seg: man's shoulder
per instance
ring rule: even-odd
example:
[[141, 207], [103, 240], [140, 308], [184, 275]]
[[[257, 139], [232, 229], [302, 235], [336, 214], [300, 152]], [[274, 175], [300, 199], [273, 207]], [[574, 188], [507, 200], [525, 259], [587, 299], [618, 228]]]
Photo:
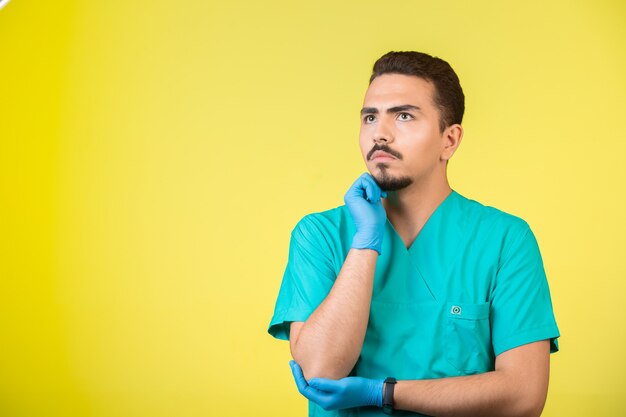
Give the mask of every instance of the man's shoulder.
[[341, 228], [345, 228], [351, 219], [349, 212], [346, 205], [342, 205], [321, 211], [308, 213], [301, 217], [294, 227], [294, 231], [301, 230], [309, 230], [333, 232]]
[[327, 251], [337, 254], [343, 253], [347, 244], [351, 241], [351, 237], [354, 233], [354, 225], [351, 220], [351, 216], [347, 206], [343, 205], [321, 211], [312, 212], [302, 216], [293, 228], [291, 234], [292, 240], [300, 245], [311, 249]]
[[530, 228], [529, 224], [520, 216], [493, 206], [485, 204], [473, 199], [461, 195], [463, 210], [466, 218], [478, 227], [486, 229], [497, 230], [504, 232], [508, 235], [515, 235], [523, 232]]

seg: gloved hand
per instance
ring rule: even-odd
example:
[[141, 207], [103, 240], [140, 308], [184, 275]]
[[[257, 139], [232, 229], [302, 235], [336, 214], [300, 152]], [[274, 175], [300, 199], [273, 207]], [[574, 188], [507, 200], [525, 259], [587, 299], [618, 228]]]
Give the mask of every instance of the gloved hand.
[[312, 378], [307, 382], [304, 377], [301, 368], [295, 361], [291, 360], [290, 364], [299, 392], [305, 397], [319, 405], [325, 410], [332, 410], [363, 406], [375, 406], [382, 407], [382, 399], [384, 379], [377, 380], [360, 377], [347, 377], [337, 380], [322, 378]]
[[385, 224], [387, 217], [381, 199], [387, 197], [387, 193], [380, 188], [370, 173], [364, 173], [356, 180], [346, 193], [344, 197], [344, 201], [347, 206], [356, 225], [357, 230], [353, 238], [351, 247], [361, 249], [366, 248], [376, 250], [380, 256], [381, 252]]

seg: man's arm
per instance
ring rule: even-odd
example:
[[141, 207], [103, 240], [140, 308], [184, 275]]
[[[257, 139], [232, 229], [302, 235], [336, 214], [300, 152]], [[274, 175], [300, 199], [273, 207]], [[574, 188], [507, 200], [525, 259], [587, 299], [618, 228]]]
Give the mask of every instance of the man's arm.
[[385, 225], [387, 221], [386, 214], [381, 199], [386, 197], [386, 192], [382, 191], [370, 173], [363, 173], [352, 185], [343, 198], [356, 226], [356, 231], [350, 248], [339, 274], [327, 296], [309, 316], [303, 324], [290, 325], [290, 345], [292, 356], [301, 367], [305, 378], [320, 377], [337, 379], [347, 376], [355, 366], [361, 351], [368, 323], [376, 264], [378, 257], [381, 252]]
[[394, 408], [418, 412], [435, 416], [518, 416], [522, 417], [540, 416], [544, 406], [548, 389], [550, 344], [548, 339], [514, 348], [504, 352], [496, 357], [495, 371], [476, 375], [426, 380], [398, 380], [394, 392]]
[[340, 272], [329, 294], [305, 322], [292, 322], [290, 326], [290, 346], [292, 357], [301, 367], [306, 379], [317, 377], [339, 379], [348, 375], [358, 360], [363, 344], [369, 317], [374, 275], [378, 253], [371, 249], [350, 249]]
[[[394, 409], [405, 410], [441, 417], [451, 416], [516, 417], [537, 417], [541, 414], [547, 394], [549, 371], [549, 340], [543, 340], [514, 348], [497, 355], [495, 371], [470, 376], [454, 377], [426, 380], [401, 380], [397, 382], [394, 392]], [[361, 377], [345, 377], [338, 380], [319, 378], [305, 379], [301, 369], [294, 360], [290, 364], [299, 391], [307, 398], [327, 410], [382, 404], [383, 380], [370, 379]]]

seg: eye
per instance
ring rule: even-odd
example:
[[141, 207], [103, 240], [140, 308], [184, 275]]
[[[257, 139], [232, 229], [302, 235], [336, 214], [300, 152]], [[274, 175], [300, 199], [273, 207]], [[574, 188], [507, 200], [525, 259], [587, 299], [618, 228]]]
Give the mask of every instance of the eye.
[[413, 116], [411, 114], [404, 112], [398, 114], [400, 119], [405, 121], [413, 119]]
[[[365, 123], [369, 123], [369, 122], [373, 121], [374, 117], [374, 116], [370, 114], [371, 115], [368, 115], [364, 116], [363, 120]], [[373, 119], [370, 119], [371, 118]]]

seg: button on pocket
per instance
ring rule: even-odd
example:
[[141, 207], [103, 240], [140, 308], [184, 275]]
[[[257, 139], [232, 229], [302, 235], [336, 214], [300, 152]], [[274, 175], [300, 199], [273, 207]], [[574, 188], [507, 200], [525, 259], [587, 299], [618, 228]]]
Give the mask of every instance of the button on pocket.
[[444, 348], [446, 359], [460, 374], [474, 374], [488, 371], [493, 369], [493, 354], [491, 344], [491, 337], [489, 315], [490, 303], [469, 303], [449, 302], [446, 307]]

